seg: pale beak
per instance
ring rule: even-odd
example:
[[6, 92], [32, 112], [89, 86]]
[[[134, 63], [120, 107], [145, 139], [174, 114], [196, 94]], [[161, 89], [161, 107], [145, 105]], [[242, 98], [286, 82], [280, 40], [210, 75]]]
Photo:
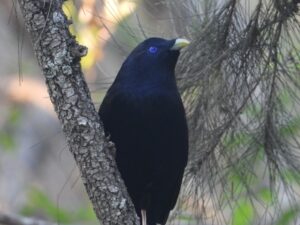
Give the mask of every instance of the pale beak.
[[169, 49], [172, 50], [179, 50], [189, 45], [190, 43], [191, 42], [185, 39], [179, 38], [177, 40], [176, 38], [174, 45]]

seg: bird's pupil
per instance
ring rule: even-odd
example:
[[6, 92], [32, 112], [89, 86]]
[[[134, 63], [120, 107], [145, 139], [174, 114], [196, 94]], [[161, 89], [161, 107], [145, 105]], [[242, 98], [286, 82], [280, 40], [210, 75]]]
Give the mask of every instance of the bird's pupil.
[[157, 51], [157, 47], [152, 46], [147, 50], [151, 53], [156, 53]]

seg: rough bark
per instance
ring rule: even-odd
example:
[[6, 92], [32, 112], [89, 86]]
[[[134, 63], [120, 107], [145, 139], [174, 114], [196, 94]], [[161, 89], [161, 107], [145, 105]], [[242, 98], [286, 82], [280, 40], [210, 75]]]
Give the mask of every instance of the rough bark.
[[26, 29], [30, 33], [38, 62], [45, 77], [50, 97], [62, 126], [70, 149], [81, 172], [82, 178], [88, 194], [98, 218], [103, 225], [124, 224], [128, 225], [135, 224], [139, 224], [133, 205], [129, 197], [124, 184], [117, 169], [113, 154], [114, 146], [106, 140], [100, 120], [91, 99], [89, 91], [81, 70], [80, 63], [80, 58], [87, 53], [87, 49], [76, 42], [75, 37], [71, 35], [68, 29], [69, 22], [61, 9], [64, 0], [18, 0], [24, 18]]

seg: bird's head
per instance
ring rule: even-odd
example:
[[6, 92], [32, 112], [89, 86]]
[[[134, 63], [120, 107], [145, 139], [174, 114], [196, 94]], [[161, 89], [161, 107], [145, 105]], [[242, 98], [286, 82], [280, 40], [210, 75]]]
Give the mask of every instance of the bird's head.
[[138, 76], [144, 76], [141, 74], [147, 74], [151, 73], [151, 77], [160, 72], [163, 73], [169, 72], [174, 73], [175, 66], [181, 49], [187, 46], [190, 42], [185, 39], [181, 39], [181, 38], [169, 40], [154, 37], [145, 40], [136, 47], [129, 55], [125, 61], [123, 65], [127, 71], [130, 70], [132, 71], [132, 75], [135, 74]]
[[154, 37], [145, 40], [136, 47], [130, 54], [125, 62], [130, 64], [131, 63], [137, 64], [135, 63], [139, 62], [139, 65], [150, 66], [148, 67], [154, 68], [152, 67], [166, 66], [174, 69], [179, 55], [179, 51], [190, 43], [185, 39], [181, 39], [181, 38], [169, 40]]

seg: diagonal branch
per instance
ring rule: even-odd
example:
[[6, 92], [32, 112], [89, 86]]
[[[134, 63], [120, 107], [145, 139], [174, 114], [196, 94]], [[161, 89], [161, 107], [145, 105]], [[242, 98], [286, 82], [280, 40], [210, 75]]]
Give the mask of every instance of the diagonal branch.
[[67, 26], [71, 23], [67, 19], [62, 10], [63, 0], [19, 0], [19, 2], [24, 19], [26, 28], [31, 36], [35, 53], [41, 69], [45, 77], [50, 97], [62, 126], [70, 149], [80, 170], [84, 185], [95, 210], [97, 216], [103, 225], [135, 224], [139, 224], [135, 211], [123, 182], [117, 169], [113, 154], [114, 146], [105, 139], [103, 128], [91, 99], [89, 90], [83, 76], [80, 65], [80, 60], [82, 56], [86, 55], [87, 49], [76, 42], [75, 37], [70, 34]]
[[45, 221], [32, 218], [24, 217], [17, 215], [0, 212], [0, 224], [5, 225], [56, 225], [56, 224]]

